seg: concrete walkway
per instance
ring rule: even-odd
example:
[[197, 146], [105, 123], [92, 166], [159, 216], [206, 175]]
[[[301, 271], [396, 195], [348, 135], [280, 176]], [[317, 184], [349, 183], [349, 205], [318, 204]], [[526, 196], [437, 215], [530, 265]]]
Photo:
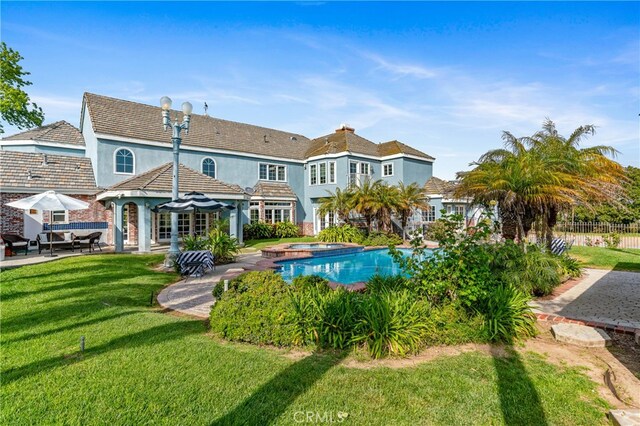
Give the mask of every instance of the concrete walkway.
[[544, 301], [535, 301], [537, 312], [561, 316], [572, 319], [600, 323], [611, 326], [626, 327], [640, 329], [640, 273], [632, 272], [585, 269], [585, 276], [580, 283], [553, 299]]
[[246, 253], [238, 256], [238, 261], [232, 264], [216, 266], [214, 271], [207, 272], [204, 276], [196, 278], [190, 277], [187, 279], [174, 284], [162, 290], [157, 297], [158, 302], [162, 307], [200, 318], [208, 318], [213, 301], [212, 291], [216, 283], [222, 279], [231, 275], [235, 275], [244, 271], [254, 269], [257, 262], [262, 259], [260, 253]]

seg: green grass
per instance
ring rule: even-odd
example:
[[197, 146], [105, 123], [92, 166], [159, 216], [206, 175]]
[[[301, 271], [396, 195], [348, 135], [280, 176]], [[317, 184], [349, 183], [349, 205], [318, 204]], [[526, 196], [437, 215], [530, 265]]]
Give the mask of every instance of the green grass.
[[293, 238], [282, 238], [280, 239], [276, 238], [272, 239], [250, 240], [245, 241], [245, 247], [251, 247], [258, 250], [264, 249], [264, 248], [283, 243], [296, 243], [315, 242], [318, 240], [313, 237], [295, 237]]
[[569, 252], [570, 255], [582, 262], [584, 267], [629, 271], [640, 271], [640, 249], [617, 249], [609, 248], [593, 247], [573, 246]]
[[[343, 424], [361, 425], [458, 424], [523, 424], [586, 425], [605, 424], [605, 403], [597, 397], [596, 385], [577, 369], [554, 367], [536, 354], [495, 357], [473, 352], [399, 369], [381, 368], [353, 369], [338, 365], [345, 354], [312, 354], [295, 360], [278, 350], [220, 342], [208, 335], [203, 322], [160, 312], [149, 306], [150, 294], [175, 279], [174, 275], [151, 271], [148, 267], [162, 260], [162, 256], [100, 255], [71, 258], [2, 272], [0, 349], [2, 362], [0, 424], [104, 424], [117, 425], [150, 424], [220, 425], [227, 424], [297, 424], [306, 411], [332, 417], [336, 424], [338, 411], [349, 413]], [[85, 354], [78, 353], [79, 336], [86, 336]]]

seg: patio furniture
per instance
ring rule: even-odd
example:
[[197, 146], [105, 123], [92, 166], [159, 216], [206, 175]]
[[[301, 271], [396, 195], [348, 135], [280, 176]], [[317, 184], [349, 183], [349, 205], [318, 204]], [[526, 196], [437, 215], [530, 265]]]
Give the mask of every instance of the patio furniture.
[[1, 234], [0, 237], [4, 241], [5, 245], [11, 253], [17, 254], [17, 251], [24, 248], [25, 255], [29, 254], [28, 253], [28, 249], [30, 240], [29, 239], [17, 234], [12, 234], [6, 233], [8, 234]]
[[79, 248], [81, 253], [83, 247], [89, 247], [89, 252], [93, 252], [95, 246], [101, 251], [102, 251], [100, 244], [100, 239], [103, 232], [94, 232], [87, 235], [77, 235], [73, 237], [73, 240]]
[[210, 250], [202, 250], [198, 251], [186, 251], [180, 254], [176, 260], [176, 261], [180, 266], [181, 275], [189, 277], [199, 277], [205, 274], [205, 269], [214, 270], [214, 257]]
[[36, 240], [38, 244], [38, 253], [41, 254], [42, 250], [50, 249], [51, 252], [54, 249], [69, 249], [69, 248], [73, 251], [76, 244], [73, 238], [73, 234], [70, 232], [66, 232], [61, 234], [57, 233], [50, 232], [48, 233], [42, 233], [38, 234]]

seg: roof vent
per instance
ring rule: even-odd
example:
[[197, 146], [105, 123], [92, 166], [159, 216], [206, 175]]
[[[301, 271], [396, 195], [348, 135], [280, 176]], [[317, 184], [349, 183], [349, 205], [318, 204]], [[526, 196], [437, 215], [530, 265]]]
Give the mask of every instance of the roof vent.
[[336, 129], [336, 132], [347, 132], [354, 133], [355, 131], [355, 129], [351, 127], [347, 124], [346, 123], [342, 123], [338, 129]]
[[27, 180], [32, 180], [33, 178], [31, 169], [29, 169], [27, 175]]
[[42, 166], [46, 166], [48, 165], [48, 161], [47, 154], [43, 154]]
[[295, 136], [291, 136], [290, 139], [290, 140], [295, 142], [296, 140], [297, 142], [297, 138]]
[[269, 136], [265, 134], [264, 137], [263, 135], [264, 141], [265, 143], [269, 143], [268, 137]]

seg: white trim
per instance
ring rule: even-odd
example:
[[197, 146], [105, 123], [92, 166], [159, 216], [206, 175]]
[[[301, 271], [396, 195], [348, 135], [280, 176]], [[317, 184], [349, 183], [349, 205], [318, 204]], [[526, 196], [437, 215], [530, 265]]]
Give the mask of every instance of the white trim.
[[[127, 147], [119, 147], [114, 150], [113, 155], [113, 173], [117, 175], [135, 175], [136, 165], [136, 159], [135, 154], [132, 149], [131, 149]], [[132, 156], [133, 160], [132, 171], [131, 173], [125, 172], [118, 172], [117, 169], [117, 162], [116, 157], [117, 153], [121, 150], [126, 150], [130, 152]]]
[[293, 196], [253, 196], [248, 200], [251, 201], [297, 201], [297, 197]]
[[[41, 146], [56, 147], [61, 148], [79, 150], [86, 151], [86, 145], [79, 146], [75, 144], [62, 143], [54, 142], [46, 142], [31, 140], [0, 140], [0, 147], [5, 146], [30, 146], [28, 145]], [[51, 155], [56, 155], [55, 153]]]
[[[182, 151], [187, 151], [204, 152], [208, 153], [233, 155], [251, 158], [256, 159], [254, 158], [276, 161], [280, 161], [303, 164], [306, 160], [301, 160], [270, 156], [239, 151], [194, 146], [192, 145], [185, 145], [183, 139], [183, 144], [181, 144], [180, 149]], [[171, 149], [172, 145], [169, 143], [158, 142], [126, 137], [122, 137], [101, 133], [96, 133], [95, 135], [97, 139], [104, 139], [121, 142], [160, 147]]]
[[201, 167], [200, 169], [201, 173], [206, 175], [208, 176], [210, 175], [205, 174], [203, 169], [204, 163], [204, 161], [208, 159], [212, 160], [214, 164], [214, 176], [213, 176], [209, 176], [217, 180], [217, 171], [218, 173], [217, 163], [215, 159], [211, 157], [204, 157], [201, 162]]
[[[381, 165], [381, 176], [384, 177], [393, 177], [395, 173], [395, 169], [394, 164], [393, 162], [383, 162]], [[385, 174], [385, 166], [389, 166], [390, 165], [391, 167], [391, 174]]]
[[[166, 198], [171, 199], [171, 190], [163, 191], [126, 190], [108, 190], [97, 195], [95, 200], [103, 200], [107, 199], [128, 197], [151, 198]], [[237, 195], [217, 193], [205, 193], [206, 196], [212, 198], [238, 201], [239, 200], [249, 200], [248, 195]], [[181, 192], [178, 196], [184, 196], [187, 192]]]
[[[271, 156], [259, 154], [215, 148], [199, 147], [191, 145], [185, 145], [184, 141], [180, 148], [182, 150], [233, 155], [245, 157], [289, 162], [303, 164], [320, 159], [331, 158], [337, 158], [345, 156], [353, 156], [380, 161], [401, 158], [409, 158], [425, 162], [433, 163], [436, 158], [426, 158], [404, 153], [393, 154], [388, 156], [381, 157], [347, 151], [331, 154], [324, 154], [304, 159], [295, 159]], [[96, 139], [105, 139], [122, 142], [160, 147], [171, 149], [171, 144], [169, 143], [152, 141], [135, 138], [125, 137], [101, 133], [95, 133]]]
[[[288, 182], [288, 166], [283, 164], [273, 163], [259, 162], [258, 169], [258, 178], [260, 181], [271, 182]], [[284, 167], [284, 180], [277, 179], [278, 175], [278, 169], [276, 169], [276, 179], [274, 180], [268, 179], [269, 173], [268, 166]], [[267, 178], [265, 179], [261, 178], [260, 175], [260, 166], [264, 164], [264, 165], [267, 165]]]
[[[308, 164], [309, 172], [309, 186], [317, 186], [319, 181], [318, 178], [318, 163]], [[315, 175], [316, 181], [314, 184], [312, 181], [312, 168], [315, 168]]]
[[[50, 211], [50, 223], [51, 225], [62, 224], [68, 224], [69, 222], [69, 212], [66, 210], [52, 210], [54, 211]], [[55, 212], [63, 212], [64, 214], [64, 220], [62, 221], [56, 221], [54, 222], [53, 218]]]
[[[333, 160], [331, 161], [327, 161], [327, 184], [336, 184], [337, 182], [337, 161]], [[331, 169], [330, 165], [333, 164], [333, 180], [330, 180], [331, 174], [330, 169], [331, 171]]]

